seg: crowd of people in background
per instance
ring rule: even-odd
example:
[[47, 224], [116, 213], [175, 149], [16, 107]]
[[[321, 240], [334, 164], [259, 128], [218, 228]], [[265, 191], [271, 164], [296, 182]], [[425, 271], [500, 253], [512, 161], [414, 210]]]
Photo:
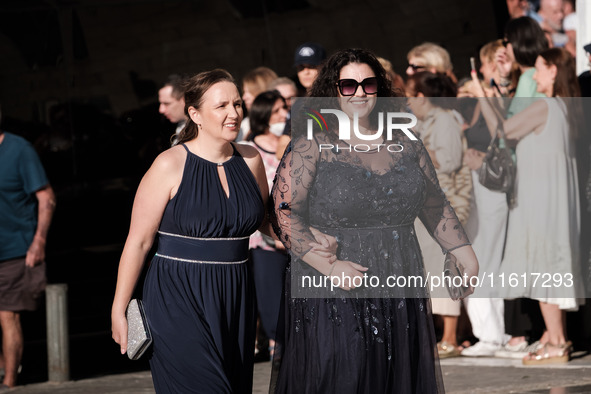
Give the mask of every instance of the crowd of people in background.
[[[392, 95], [409, 98], [407, 108], [419, 121], [413, 132], [421, 139], [432, 162], [440, 185], [471, 241], [482, 271], [495, 275], [536, 272], [558, 273], [573, 279], [569, 292], [552, 291], [540, 292], [529, 284], [483, 297], [469, 297], [463, 300], [432, 298], [432, 314], [441, 317], [441, 333], [437, 348], [439, 358], [484, 356], [522, 359], [524, 365], [568, 362], [576, 344], [568, 340], [565, 312], [577, 310], [584, 303], [585, 285], [581, 279], [587, 277], [591, 260], [587, 241], [591, 203], [591, 178], [589, 174], [590, 140], [588, 131], [572, 120], [584, 121], [575, 104], [567, 99], [589, 91], [587, 75], [577, 78], [574, 62], [576, 45], [574, 3], [569, 0], [541, 0], [537, 13], [528, 1], [508, 1], [511, 17], [503, 36], [478, 48], [480, 67], [462, 78], [456, 77], [449, 51], [434, 43], [426, 42], [411, 49], [407, 55], [408, 65], [403, 76], [396, 73], [387, 59], [377, 57], [392, 87]], [[294, 97], [307, 97], [326, 64], [327, 53], [320, 43], [308, 42], [296, 48], [293, 65], [298, 79], [280, 77], [271, 69], [261, 66], [246, 73], [240, 86], [245, 113], [236, 142], [253, 146], [263, 158], [269, 191], [285, 152], [290, 152], [291, 128], [290, 108]], [[286, 268], [290, 263], [282, 241], [258, 232], [250, 240], [249, 266], [254, 275], [258, 316], [256, 352], [273, 358]], [[479, 170], [499, 127], [504, 129], [507, 137], [499, 143], [511, 147], [518, 173], [513, 189], [507, 193], [490, 190], [479, 181]], [[434, 242], [431, 232], [417, 219], [415, 225], [427, 273], [436, 275], [441, 269], [441, 246]], [[469, 319], [468, 335], [461, 321], [461, 315]], [[590, 45], [585, 46], [591, 63]]]
[[[401, 367], [392, 369], [410, 389], [443, 390], [436, 360], [451, 357], [493, 357], [521, 359], [524, 366], [569, 362], [578, 343], [569, 340], [565, 312], [578, 310], [584, 303], [591, 270], [591, 171], [591, 136], [581, 103], [571, 98], [591, 95], [591, 78], [588, 71], [577, 77], [574, 57], [578, 46], [584, 47], [591, 66], [591, 45], [577, 42], [574, 0], [540, 0], [537, 6], [525, 0], [506, 0], [510, 17], [503, 36], [476, 49], [479, 65], [469, 75], [456, 76], [449, 51], [437, 44], [426, 41], [408, 51], [405, 75], [396, 74], [390, 61], [362, 48], [330, 52], [317, 42], [306, 42], [295, 49], [293, 67], [295, 78], [280, 76], [266, 65], [249, 70], [238, 84], [228, 72], [219, 69], [191, 76], [172, 74], [158, 92], [159, 112], [176, 126], [169, 149], [160, 155], [142, 180], [135, 200], [131, 229], [121, 258], [117, 290], [112, 312], [113, 336], [124, 354], [127, 346], [125, 310], [151, 247], [157, 238], [159, 250], [150, 265], [143, 296], [155, 340], [151, 365], [157, 392], [190, 392], [198, 379], [207, 390], [248, 391], [252, 384], [252, 366], [256, 357], [275, 360], [272, 390], [320, 392], [339, 381], [345, 391], [352, 376], [361, 391], [392, 390], [392, 382], [357, 373], [365, 362], [390, 371], [389, 362], [361, 359], [358, 353], [344, 354], [337, 344], [350, 339], [329, 330], [338, 310], [377, 321], [398, 314], [392, 301], [289, 301], [290, 252], [328, 278], [335, 269], [359, 275], [368, 269], [364, 261], [353, 262], [338, 258], [336, 243], [343, 241], [330, 230], [306, 227], [300, 240], [292, 235], [292, 200], [287, 196], [294, 162], [307, 157], [292, 148], [292, 105], [297, 97], [400, 97], [418, 121], [412, 132], [421, 142], [409, 157], [420, 158], [421, 182], [437, 184], [424, 192], [453, 220], [454, 241], [447, 244], [438, 219], [425, 220], [426, 203], [413, 213], [411, 222], [382, 225], [397, 239], [405, 230], [411, 245], [418, 238], [424, 270], [434, 277], [441, 272], [444, 252], [458, 251], [472, 275], [479, 270], [498, 277], [516, 274], [524, 283], [478, 297], [478, 291], [465, 299], [433, 298], [426, 307], [420, 299], [405, 302], [425, 349], [411, 348], [420, 361], [411, 366], [415, 379], [420, 370], [426, 378], [420, 382], [408, 379]], [[25, 229], [17, 251], [0, 248], [0, 277], [17, 278], [18, 294], [0, 282], [0, 318], [4, 347], [0, 359], [0, 370], [4, 375], [0, 391], [15, 386], [23, 348], [18, 312], [35, 308], [34, 298], [22, 300], [23, 287], [36, 295], [44, 285], [43, 271], [32, 285], [25, 281], [25, 267], [43, 269], [45, 241], [56, 197], [31, 146], [0, 130], [0, 152], [15, 144], [31, 158], [3, 157], [13, 171], [23, 159], [34, 163], [21, 174], [6, 173], [0, 179], [0, 196], [6, 208], [0, 230], [6, 238], [8, 218]], [[511, 150], [518, 177], [509, 193], [491, 190], [481, 183], [479, 171], [500, 128], [507, 137], [498, 142]], [[530, 273], [557, 275], [571, 285], [541, 290], [531, 283]], [[389, 344], [388, 358], [401, 341], [369, 324], [364, 335]], [[322, 321], [328, 330], [313, 329], [303, 342], [295, 334], [309, 329], [299, 319]], [[327, 366], [298, 365], [320, 349], [327, 358]], [[437, 342], [432, 344], [426, 319], [437, 317], [441, 330]], [[314, 166], [348, 160], [329, 152], [326, 157], [314, 157]], [[23, 177], [17, 197], [6, 187], [13, 178]], [[25, 200], [27, 218], [19, 218], [13, 205]], [[365, 169], [369, 164], [358, 158], [345, 164]], [[389, 174], [400, 164], [388, 162], [380, 175]], [[293, 243], [302, 242], [307, 253], [293, 253]], [[269, 196], [274, 212], [269, 219], [264, 212]], [[327, 372], [334, 361], [347, 371]], [[175, 270], [177, 261], [197, 263]], [[197, 341], [184, 340], [195, 332], [202, 334]], [[195, 354], [204, 354], [195, 373]], [[378, 181], [370, 181], [366, 190], [378, 189]], [[370, 129], [369, 112], [361, 120]], [[341, 316], [343, 326], [357, 324]], [[321, 190], [330, 195], [334, 190], [323, 184]], [[371, 357], [381, 354], [371, 346]]]

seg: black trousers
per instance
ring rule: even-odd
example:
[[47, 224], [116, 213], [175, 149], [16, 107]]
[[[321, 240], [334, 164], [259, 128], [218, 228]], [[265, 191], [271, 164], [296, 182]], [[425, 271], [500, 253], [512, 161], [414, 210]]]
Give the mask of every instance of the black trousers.
[[517, 299], [504, 301], [505, 309], [504, 316], [506, 333], [514, 337], [524, 336], [530, 339], [530, 342], [540, 338], [545, 328], [545, 324], [539, 306], [539, 301], [525, 298], [519, 298]]

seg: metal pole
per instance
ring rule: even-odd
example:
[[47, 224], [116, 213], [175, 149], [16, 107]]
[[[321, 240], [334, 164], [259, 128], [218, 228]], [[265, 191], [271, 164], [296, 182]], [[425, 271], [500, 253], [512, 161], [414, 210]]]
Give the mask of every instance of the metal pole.
[[48, 380], [54, 382], [64, 382], [70, 380], [69, 363], [69, 356], [67, 294], [67, 284], [54, 284], [46, 286], [46, 308], [47, 330], [48, 370]]

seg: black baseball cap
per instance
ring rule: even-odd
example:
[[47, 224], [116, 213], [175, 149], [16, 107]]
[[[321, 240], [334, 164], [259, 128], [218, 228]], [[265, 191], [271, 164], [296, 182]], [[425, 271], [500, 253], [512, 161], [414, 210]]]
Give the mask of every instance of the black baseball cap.
[[297, 48], [295, 52], [294, 63], [294, 67], [306, 64], [306, 65], [317, 66], [321, 64], [326, 57], [326, 52], [324, 48], [319, 44], [310, 42], [311, 43], [305, 43], [301, 45]]
[[591, 54], [591, 43], [584, 45], [583, 47], [586, 52], [590, 54]]

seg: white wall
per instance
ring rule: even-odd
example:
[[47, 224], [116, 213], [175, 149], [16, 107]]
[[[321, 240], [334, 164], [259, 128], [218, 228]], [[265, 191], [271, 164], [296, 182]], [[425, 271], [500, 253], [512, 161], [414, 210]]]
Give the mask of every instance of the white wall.
[[576, 11], [578, 20], [576, 49], [577, 75], [589, 69], [589, 61], [583, 48], [584, 45], [591, 43], [591, 26], [589, 22], [591, 22], [591, 0], [576, 0]]

